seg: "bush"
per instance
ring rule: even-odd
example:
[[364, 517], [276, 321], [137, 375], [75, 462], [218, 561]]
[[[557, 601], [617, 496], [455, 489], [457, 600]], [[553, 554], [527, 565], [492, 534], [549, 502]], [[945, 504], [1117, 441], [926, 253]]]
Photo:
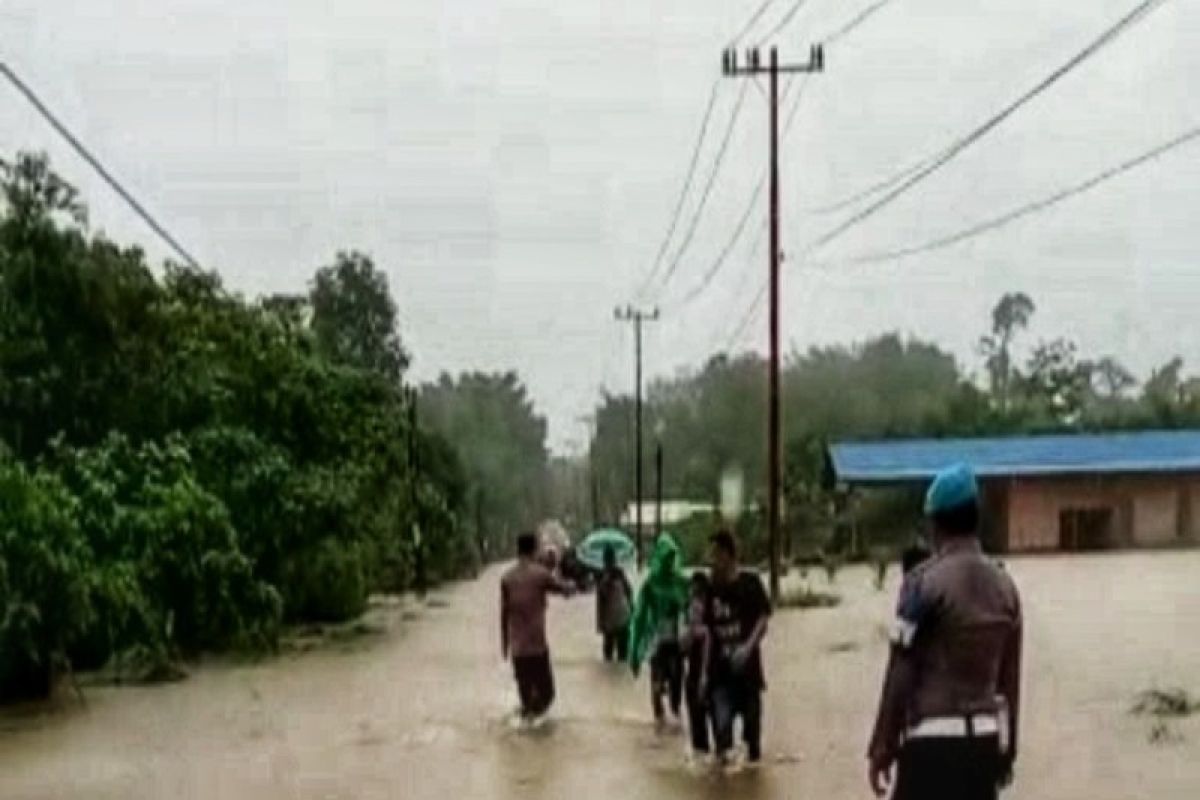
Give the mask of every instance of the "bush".
[[65, 665], [70, 644], [92, 624], [93, 612], [89, 602], [91, 554], [76, 521], [77, 504], [59, 480], [45, 473], [29, 473], [22, 465], [0, 462], [0, 700], [47, 694], [55, 671]]
[[50, 459], [78, 500], [81, 530], [96, 558], [91, 567], [92, 604], [99, 612], [78, 644], [78, 652], [90, 666], [137, 643], [190, 654], [209, 649], [274, 647], [283, 606], [275, 588], [255, 576], [251, 561], [241, 550], [225, 504], [197, 483], [187, 449], [177, 436], [160, 445], [149, 443], [134, 447], [125, 437], [113, 433], [95, 448], [72, 449], [58, 444]]
[[321, 622], [342, 622], [365, 612], [368, 596], [365, 565], [361, 549], [354, 545], [344, 546], [327, 538], [309, 551], [297, 554], [289, 560], [285, 578], [287, 589], [287, 614], [289, 618]]

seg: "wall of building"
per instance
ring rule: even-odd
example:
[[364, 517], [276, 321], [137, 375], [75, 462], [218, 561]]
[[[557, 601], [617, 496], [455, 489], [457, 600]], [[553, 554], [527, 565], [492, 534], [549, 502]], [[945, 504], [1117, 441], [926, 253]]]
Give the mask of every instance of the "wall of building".
[[1110, 546], [1163, 546], [1183, 542], [1200, 542], [1200, 475], [1152, 476], [1011, 479], [1003, 482], [1007, 499], [1004, 516], [1007, 549], [1016, 552], [1052, 551], [1061, 548], [1061, 512], [1069, 510], [1112, 509]]

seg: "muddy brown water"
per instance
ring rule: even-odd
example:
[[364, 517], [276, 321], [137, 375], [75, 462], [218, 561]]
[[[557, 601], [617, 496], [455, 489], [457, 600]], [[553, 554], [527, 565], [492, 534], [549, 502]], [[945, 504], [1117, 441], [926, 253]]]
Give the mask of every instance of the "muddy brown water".
[[[863, 749], [876, 698], [895, 574], [884, 592], [875, 592], [869, 571], [854, 569], [839, 574], [835, 588], [845, 599], [837, 609], [777, 613], [768, 639], [767, 766], [756, 772], [723, 777], [686, 767], [681, 737], [657, 737], [650, 726], [646, 684], [598, 662], [590, 596], [554, 603], [551, 627], [559, 695], [552, 726], [535, 733], [517, 732], [507, 721], [514, 701], [508, 669], [497, 656], [495, 593], [498, 571], [438, 594], [445, 604], [401, 621], [398, 610], [389, 633], [353, 646], [289, 656], [257, 665], [203, 667], [184, 683], [158, 687], [90, 689], [87, 707], [41, 713], [0, 713], [0, 798], [122, 800], [146, 798], [321, 799], [340, 798], [642, 800], [669, 798], [866, 798]], [[1020, 559], [1009, 563], [1024, 592], [1028, 620], [1025, 723], [1014, 798], [1116, 800], [1200, 797], [1200, 718], [1172, 722], [1175, 738], [1167, 744], [1149, 742], [1150, 721], [1127, 713], [1137, 691], [1154, 686], [1181, 686], [1200, 693], [1200, 552]], [[811, 576], [816, 588], [825, 588], [824, 576]]]

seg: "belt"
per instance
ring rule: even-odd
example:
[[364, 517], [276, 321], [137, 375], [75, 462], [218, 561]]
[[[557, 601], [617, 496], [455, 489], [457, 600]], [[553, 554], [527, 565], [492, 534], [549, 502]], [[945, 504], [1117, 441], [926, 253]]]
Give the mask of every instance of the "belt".
[[977, 736], [986, 736], [997, 735], [1001, 732], [999, 722], [995, 714], [988, 713], [965, 716], [947, 717], [933, 717], [922, 720], [908, 730], [906, 739], [929, 738], [967, 738]]

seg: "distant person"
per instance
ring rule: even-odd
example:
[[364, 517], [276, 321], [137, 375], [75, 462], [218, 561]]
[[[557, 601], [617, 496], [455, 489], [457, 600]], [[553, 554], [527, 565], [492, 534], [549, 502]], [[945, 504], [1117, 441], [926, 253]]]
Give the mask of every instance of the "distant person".
[[615, 660], [624, 663], [628, 654], [629, 624], [632, 606], [632, 588], [624, 571], [618, 564], [615, 549], [610, 544], [603, 549], [603, 569], [596, 583], [596, 628], [602, 639], [602, 650], [604, 661], [611, 662]]
[[741, 570], [738, 565], [736, 543], [731, 532], [722, 529], [710, 538], [710, 558], [712, 569], [709, 626], [713, 638], [709, 680], [710, 711], [717, 757], [723, 763], [727, 762], [732, 749], [735, 720], [740, 717], [748, 762], [756, 765], [761, 759], [762, 693], [766, 687], [761, 655], [761, 645], [767, 632], [771, 605], [760, 577], [754, 572]]
[[682, 653], [680, 645], [680, 628], [687, 610], [688, 598], [688, 581], [680, 569], [681, 559], [677, 544], [669, 534], [662, 534], [656, 539], [648, 575], [638, 592], [630, 627], [629, 662], [635, 676], [648, 655], [650, 663], [651, 704], [656, 723], [661, 728], [667, 723], [664, 696], [675, 719], [679, 721], [682, 702]]
[[534, 534], [521, 534], [517, 541], [518, 560], [516, 564], [503, 574], [500, 584], [500, 630], [502, 658], [511, 658], [520, 701], [522, 719], [531, 721], [545, 714], [555, 699], [555, 688], [546, 633], [547, 596], [552, 593], [568, 596], [575, 590], [571, 584], [561, 580], [538, 561], [538, 540]]
[[881, 701], [868, 752], [870, 786], [880, 798], [892, 787], [894, 800], [949, 798], [957, 800], [994, 800], [1011, 779], [1017, 741], [1022, 637], [1022, 617], [1018, 592], [1009, 576], [982, 552], [978, 535], [980, 516], [977, 482], [971, 470], [963, 464], [938, 472], [926, 495], [925, 512], [933, 524], [933, 556], [912, 568], [902, 584]]
[[685, 696], [692, 753], [698, 757], [710, 754], [710, 723], [708, 709], [709, 668], [711, 655], [711, 636], [707, 624], [711, 599], [711, 584], [707, 575], [699, 570], [691, 575], [688, 618], [682, 641], [685, 654]]

